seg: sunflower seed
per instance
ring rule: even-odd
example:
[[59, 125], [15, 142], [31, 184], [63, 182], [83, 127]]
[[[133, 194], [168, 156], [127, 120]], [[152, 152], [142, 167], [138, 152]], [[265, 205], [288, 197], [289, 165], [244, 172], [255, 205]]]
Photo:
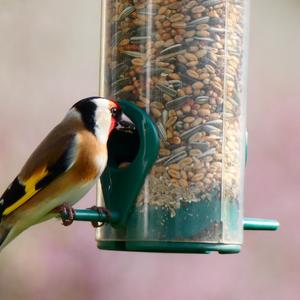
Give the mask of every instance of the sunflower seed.
[[177, 55], [185, 53], [185, 50], [178, 50], [180, 51], [170, 53], [168, 54], [162, 55], [157, 57], [157, 61], [163, 61], [172, 59], [172, 58], [177, 56]]
[[137, 58], [140, 58], [145, 56], [144, 53], [139, 52], [135, 51], [123, 51], [123, 53], [129, 56]]
[[199, 41], [210, 42], [214, 42], [214, 39], [212, 38], [204, 37], [194, 36], [193, 39]]
[[208, 151], [209, 147], [209, 143], [207, 142], [191, 142], [190, 144], [192, 148], [196, 149], [200, 149], [202, 151], [200, 152], [204, 152]]
[[218, 128], [222, 128], [223, 124], [223, 121], [220, 119], [216, 120], [214, 120], [206, 122], [205, 125], [209, 125], [214, 126]]
[[169, 47], [166, 48], [159, 53], [162, 55], [169, 54], [175, 52], [179, 52], [177, 51], [182, 50], [183, 46], [182, 44], [176, 44], [174, 45], [173, 45]]
[[118, 89], [123, 87], [128, 84], [131, 83], [131, 78], [127, 77], [129, 78], [122, 78], [112, 83], [112, 88]]
[[187, 130], [181, 134], [181, 138], [184, 140], [189, 138], [190, 137], [194, 134], [201, 130], [203, 127], [203, 125], [199, 125], [197, 126], [196, 126], [188, 130]]
[[198, 96], [195, 100], [196, 103], [200, 104], [204, 104], [209, 102], [209, 96]]
[[165, 129], [163, 125], [159, 120], [156, 124], [158, 131], [159, 134], [162, 139], [166, 141], [167, 139], [167, 135]]
[[171, 96], [171, 97], [175, 97], [177, 95], [177, 91], [172, 88], [169, 87], [169, 86], [159, 83], [157, 83], [156, 86], [158, 89], [164, 93], [165, 93]]
[[123, 20], [130, 15], [135, 11], [135, 8], [131, 6], [126, 7], [120, 14], [119, 13], [118, 20], [119, 22]]
[[202, 17], [198, 19], [196, 19], [188, 23], [187, 26], [187, 27], [191, 28], [189, 27], [194, 27], [200, 24], [204, 24], [209, 22], [209, 17], [207, 16], [203, 17]]
[[214, 135], [218, 135], [220, 133], [220, 129], [219, 129], [214, 126], [208, 125], [204, 124], [206, 125], [202, 125], [204, 126], [202, 127], [204, 131], [208, 134]]
[[148, 37], [146, 36], [134, 36], [136, 37], [131, 37], [130, 40], [131, 43], [134, 44], [144, 44], [148, 41]]
[[180, 97], [170, 101], [165, 104], [167, 105], [165, 105], [168, 110], [173, 109], [177, 107], [182, 105], [190, 96], [191, 95], [187, 95]]
[[165, 166], [175, 163], [176, 163], [185, 158], [188, 156], [186, 151], [182, 151], [182, 152], [177, 153], [170, 156], [164, 163]]
[[169, 159], [170, 156], [164, 156], [166, 157], [162, 157], [156, 160], [156, 164], [160, 164], [164, 162], [168, 159]]
[[208, 6], [206, 7], [210, 6], [214, 6], [219, 4], [223, 4], [224, 2], [224, 0], [205, 0], [207, 1], [203, 1], [202, 4], [204, 6]]

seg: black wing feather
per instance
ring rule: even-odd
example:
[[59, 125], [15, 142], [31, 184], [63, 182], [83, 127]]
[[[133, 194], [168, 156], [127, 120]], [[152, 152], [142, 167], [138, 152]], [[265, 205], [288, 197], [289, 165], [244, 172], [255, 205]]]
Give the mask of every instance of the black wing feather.
[[26, 192], [25, 191], [25, 186], [21, 184], [17, 176], [14, 180], [4, 193], [0, 199], [0, 221], [1, 219], [2, 214], [6, 208], [14, 204], [16, 201], [24, 196]]

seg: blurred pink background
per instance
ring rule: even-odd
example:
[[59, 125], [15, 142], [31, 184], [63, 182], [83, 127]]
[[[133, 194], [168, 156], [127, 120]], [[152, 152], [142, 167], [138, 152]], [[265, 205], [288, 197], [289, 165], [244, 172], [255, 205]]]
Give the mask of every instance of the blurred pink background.
[[[58, 221], [51, 221], [28, 230], [7, 247], [0, 255], [0, 300], [52, 299], [131, 300], [169, 299], [242, 300], [261, 299], [265, 300], [300, 299], [300, 264], [299, 253], [300, 245], [299, 222], [300, 209], [299, 192], [300, 165], [298, 161], [300, 122], [300, 62], [299, 58], [300, 40], [300, 2], [296, 0], [251, 0], [248, 102], [249, 158], [246, 175], [245, 216], [276, 218], [282, 223], [279, 232], [246, 232], [244, 245], [240, 254], [224, 256], [216, 254], [204, 255], [122, 253], [97, 250], [94, 231], [89, 224], [77, 223], [66, 229]], [[0, 109], [1, 113], [0, 124], [0, 191], [4, 190], [14, 177], [33, 149], [45, 135], [64, 115], [69, 107], [78, 99], [97, 94], [98, 87], [99, 17], [99, 0], [82, 1], [78, 0], [0, 0]], [[96, 194], [93, 190], [77, 207], [87, 207], [94, 204]]]

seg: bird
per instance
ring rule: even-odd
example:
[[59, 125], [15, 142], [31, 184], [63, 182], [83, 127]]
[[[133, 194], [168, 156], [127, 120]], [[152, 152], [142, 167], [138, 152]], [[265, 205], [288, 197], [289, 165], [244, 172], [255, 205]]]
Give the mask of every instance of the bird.
[[131, 132], [135, 131], [135, 125], [127, 115], [123, 112], [121, 107], [117, 101], [99, 97], [89, 97], [79, 101], [71, 107], [61, 122], [55, 127], [49, 133], [33, 152], [21, 170], [0, 198], [0, 251], [23, 231], [31, 226], [59, 216], [61, 212], [68, 212], [70, 218], [62, 222], [65, 226], [72, 224], [72, 206], [82, 198], [94, 185], [100, 177], [106, 166], [108, 158], [107, 143], [113, 130], [123, 130]]

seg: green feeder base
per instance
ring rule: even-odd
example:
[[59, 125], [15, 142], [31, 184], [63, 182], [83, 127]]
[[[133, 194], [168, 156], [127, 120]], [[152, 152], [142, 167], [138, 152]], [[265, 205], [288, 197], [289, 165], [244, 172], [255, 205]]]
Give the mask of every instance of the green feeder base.
[[221, 254], [230, 254], [239, 253], [241, 249], [241, 245], [237, 244], [220, 244], [185, 242], [166, 242], [160, 241], [138, 242], [134, 242], [126, 241], [128, 242], [121, 241], [117, 242], [115, 241], [98, 241], [98, 248], [104, 250], [127, 251], [151, 252], [172, 253], [195, 253], [208, 254], [213, 251], [217, 251]]

